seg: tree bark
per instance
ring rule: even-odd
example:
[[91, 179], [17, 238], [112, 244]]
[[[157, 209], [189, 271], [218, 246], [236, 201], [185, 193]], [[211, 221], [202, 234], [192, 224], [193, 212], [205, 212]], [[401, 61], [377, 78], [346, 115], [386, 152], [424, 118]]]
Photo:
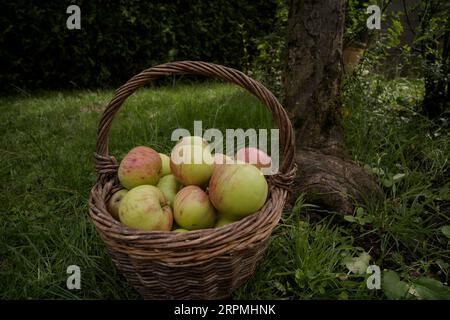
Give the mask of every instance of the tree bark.
[[326, 209], [346, 213], [353, 212], [356, 203], [363, 204], [371, 198], [379, 199], [383, 196], [381, 190], [372, 176], [364, 169], [352, 162], [345, 148], [341, 117], [340, 87], [342, 71], [342, 52], [345, 12], [345, 0], [289, 0], [287, 60], [283, 78], [285, 93], [285, 105], [296, 132], [296, 163], [299, 168], [292, 200], [300, 193], [304, 193], [308, 202], [317, 204]]

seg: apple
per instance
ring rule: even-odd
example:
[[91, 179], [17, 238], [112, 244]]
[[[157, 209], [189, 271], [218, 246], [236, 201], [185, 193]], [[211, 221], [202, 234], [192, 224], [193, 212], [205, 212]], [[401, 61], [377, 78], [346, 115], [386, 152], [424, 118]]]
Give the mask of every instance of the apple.
[[232, 158], [227, 155], [220, 153], [215, 153], [213, 156], [213, 161], [215, 165], [230, 164], [234, 163], [234, 162], [233, 158]]
[[236, 220], [225, 217], [221, 215], [220, 215], [215, 224], [215, 227], [218, 228], [234, 222], [236, 221]]
[[237, 163], [239, 164], [223, 165], [216, 168], [210, 181], [208, 190], [210, 199], [215, 208], [225, 217], [236, 220], [246, 216], [259, 210], [264, 204], [267, 198], [268, 192], [268, 185], [266, 179], [258, 168], [252, 165], [244, 163]]
[[186, 137], [182, 137], [177, 143], [178, 144], [191, 145], [195, 145], [195, 144], [199, 145], [203, 145], [204, 147], [208, 147], [209, 145], [208, 141], [205, 139], [199, 136], [184, 136]]
[[173, 223], [173, 213], [164, 195], [157, 187], [149, 185], [143, 185], [131, 189], [123, 198], [119, 207], [119, 217], [121, 222], [125, 225], [132, 228], [146, 230], [151, 230], [170, 231]]
[[248, 147], [246, 148], [242, 148], [238, 150], [235, 156], [236, 159], [242, 161], [246, 163], [252, 164], [259, 168], [270, 168], [271, 164], [271, 157], [269, 156], [263, 151], [259, 149], [252, 147]]
[[119, 221], [119, 207], [122, 200], [125, 195], [127, 194], [128, 190], [124, 189], [122, 189], [117, 191], [111, 196], [106, 205], [108, 211], [112, 216], [114, 218]]
[[160, 189], [172, 207], [173, 203], [175, 196], [179, 190], [180, 189], [180, 185], [172, 174], [168, 174], [170, 175], [163, 176], [159, 181], [157, 185], [158, 189]]
[[180, 190], [175, 197], [173, 208], [174, 208], [174, 218], [176, 222], [181, 228], [189, 230], [195, 230], [205, 228], [213, 227], [216, 219], [215, 210], [210, 201], [207, 194], [199, 187], [191, 185]]
[[173, 232], [185, 232], [189, 231], [189, 230], [181, 228], [176, 228], [178, 229], [174, 229]]
[[191, 185], [203, 186], [207, 184], [211, 176], [214, 169], [214, 162], [208, 145], [205, 139], [193, 136], [195, 137], [186, 137], [182, 139], [176, 144], [171, 153], [170, 166], [171, 170], [177, 181], [186, 186]]
[[129, 151], [129, 152], [123, 159], [120, 164], [118, 171], [118, 177], [121, 184], [128, 190], [141, 185], [156, 185], [159, 179], [159, 175], [162, 165], [161, 157], [156, 151], [151, 148], [143, 146], [138, 146]]
[[161, 170], [159, 176], [162, 177], [171, 174], [170, 163], [170, 157], [165, 154], [161, 153], [159, 153], [160, 157], [161, 157], [162, 165]]

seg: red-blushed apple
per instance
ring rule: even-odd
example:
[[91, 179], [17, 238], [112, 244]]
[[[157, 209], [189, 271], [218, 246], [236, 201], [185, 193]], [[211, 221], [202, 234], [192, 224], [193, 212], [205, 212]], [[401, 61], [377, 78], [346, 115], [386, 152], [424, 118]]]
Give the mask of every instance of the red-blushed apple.
[[119, 206], [123, 198], [129, 190], [123, 189], [116, 191], [110, 198], [107, 203], [107, 209], [114, 219], [119, 220]]
[[161, 177], [157, 185], [158, 189], [160, 189], [163, 193], [171, 206], [173, 206], [173, 203], [175, 196], [179, 190], [180, 189], [180, 185], [172, 174], [171, 174]]
[[224, 164], [230, 164], [234, 163], [234, 159], [230, 157], [227, 155], [220, 153], [215, 153], [213, 156], [213, 161], [215, 166], [221, 165]]
[[214, 162], [208, 145], [206, 141], [199, 137], [185, 137], [178, 142], [172, 150], [171, 155], [170, 166], [171, 170], [177, 181], [186, 186], [191, 185], [203, 186], [207, 184], [211, 176], [214, 169]]
[[165, 154], [161, 153], [159, 153], [160, 157], [161, 157], [162, 165], [161, 170], [159, 176], [162, 177], [171, 174], [170, 163], [170, 157]]
[[252, 165], [243, 163], [238, 164], [224, 165], [219, 166], [214, 172], [209, 184], [209, 197], [212, 203], [222, 216], [235, 220], [242, 218], [259, 210], [264, 204], [267, 198], [268, 192], [268, 185], [266, 179], [258, 168]]
[[174, 204], [174, 218], [176, 222], [181, 228], [189, 230], [194, 230], [213, 227], [215, 222], [216, 217], [215, 210], [210, 201], [207, 194], [199, 187], [194, 185], [185, 187], [179, 191], [175, 197]]
[[128, 227], [137, 229], [148, 230], [170, 231], [172, 229], [173, 221], [173, 214], [167, 200], [162, 192], [157, 187], [149, 185], [143, 185], [131, 189], [123, 198], [119, 207], [119, 217], [121, 222]]
[[118, 178], [123, 187], [129, 190], [140, 185], [156, 185], [159, 179], [159, 175], [162, 165], [161, 157], [156, 151], [151, 148], [143, 146], [138, 146], [129, 151], [129, 152], [123, 159], [120, 164], [118, 171]]
[[242, 161], [246, 163], [252, 164], [259, 168], [270, 168], [271, 164], [271, 157], [269, 156], [263, 151], [259, 149], [252, 147], [245, 147], [247, 148], [242, 148], [238, 150], [235, 156], [236, 159]]

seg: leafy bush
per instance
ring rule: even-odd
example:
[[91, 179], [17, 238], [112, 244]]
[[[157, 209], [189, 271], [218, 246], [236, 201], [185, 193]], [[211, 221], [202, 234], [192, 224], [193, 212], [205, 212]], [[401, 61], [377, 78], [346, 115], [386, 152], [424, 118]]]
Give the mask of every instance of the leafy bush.
[[11, 90], [15, 88], [42, 88], [46, 89], [63, 88], [118, 86], [136, 73], [152, 65], [175, 60], [202, 60], [224, 64], [241, 69], [245, 68], [246, 64], [258, 52], [255, 40], [270, 32], [276, 14], [277, 0], [263, 1], [232, 1], [228, 0], [210, 1], [193, 0], [189, 1], [176, 0], [166, 1], [129, 1], [121, 0], [112, 2], [99, 0], [75, 2], [81, 9], [81, 30], [68, 30], [65, 23], [69, 16], [66, 12], [67, 7], [74, 3], [67, 1], [47, 2], [18, 0], [0, 3], [0, 29], [2, 33], [0, 40], [0, 66], [3, 72], [0, 76], [0, 91]]
[[257, 48], [257, 52], [250, 67], [249, 74], [255, 78], [261, 81], [275, 94], [279, 97], [282, 97], [283, 93], [282, 86], [282, 72], [285, 66], [285, 56], [288, 15], [289, 8], [285, 0], [277, 0], [276, 16], [274, 22], [272, 31], [265, 35], [256, 39]]

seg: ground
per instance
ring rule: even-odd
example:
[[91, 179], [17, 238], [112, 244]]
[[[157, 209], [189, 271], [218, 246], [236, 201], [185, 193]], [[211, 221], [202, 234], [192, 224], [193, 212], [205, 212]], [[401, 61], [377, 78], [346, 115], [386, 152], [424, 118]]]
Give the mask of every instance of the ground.
[[[355, 215], [342, 218], [303, 202], [300, 196], [295, 207], [286, 211], [272, 237], [267, 255], [250, 281], [232, 296], [236, 299], [265, 299], [272, 298], [295, 299], [378, 299], [400, 297], [391, 284], [404, 284], [411, 294], [400, 293], [409, 298], [427, 298], [424, 281], [431, 281], [436, 293], [447, 294], [439, 285], [448, 282], [450, 254], [449, 235], [449, 184], [448, 179], [449, 133], [418, 115], [413, 107], [423, 93], [423, 82], [403, 79], [388, 81], [374, 78], [366, 83], [359, 81], [349, 82], [346, 87], [344, 116], [347, 144], [355, 160], [375, 173], [386, 194], [384, 202], [378, 208], [370, 204], [359, 207]], [[97, 123], [104, 105], [112, 98], [112, 91], [91, 91], [24, 93], [0, 98], [0, 175], [2, 183], [0, 198], [0, 298], [19, 299], [55, 298], [124, 299], [140, 298], [117, 272], [96, 232], [87, 212], [87, 201], [90, 188], [95, 180], [93, 156]], [[181, 127], [192, 130], [194, 120], [202, 120], [205, 127], [226, 128], [272, 127], [271, 117], [257, 100], [234, 86], [215, 83], [146, 88], [129, 98], [114, 121], [110, 135], [109, 151], [119, 159], [135, 145], [149, 145], [162, 153], [171, 150], [170, 134], [173, 129]], [[380, 290], [369, 290], [366, 285], [367, 274], [359, 275], [348, 271], [358, 265], [367, 268], [367, 263], [375, 264], [383, 270], [396, 271], [383, 278]], [[81, 290], [70, 291], [66, 287], [68, 265], [80, 265], [82, 279]]]

